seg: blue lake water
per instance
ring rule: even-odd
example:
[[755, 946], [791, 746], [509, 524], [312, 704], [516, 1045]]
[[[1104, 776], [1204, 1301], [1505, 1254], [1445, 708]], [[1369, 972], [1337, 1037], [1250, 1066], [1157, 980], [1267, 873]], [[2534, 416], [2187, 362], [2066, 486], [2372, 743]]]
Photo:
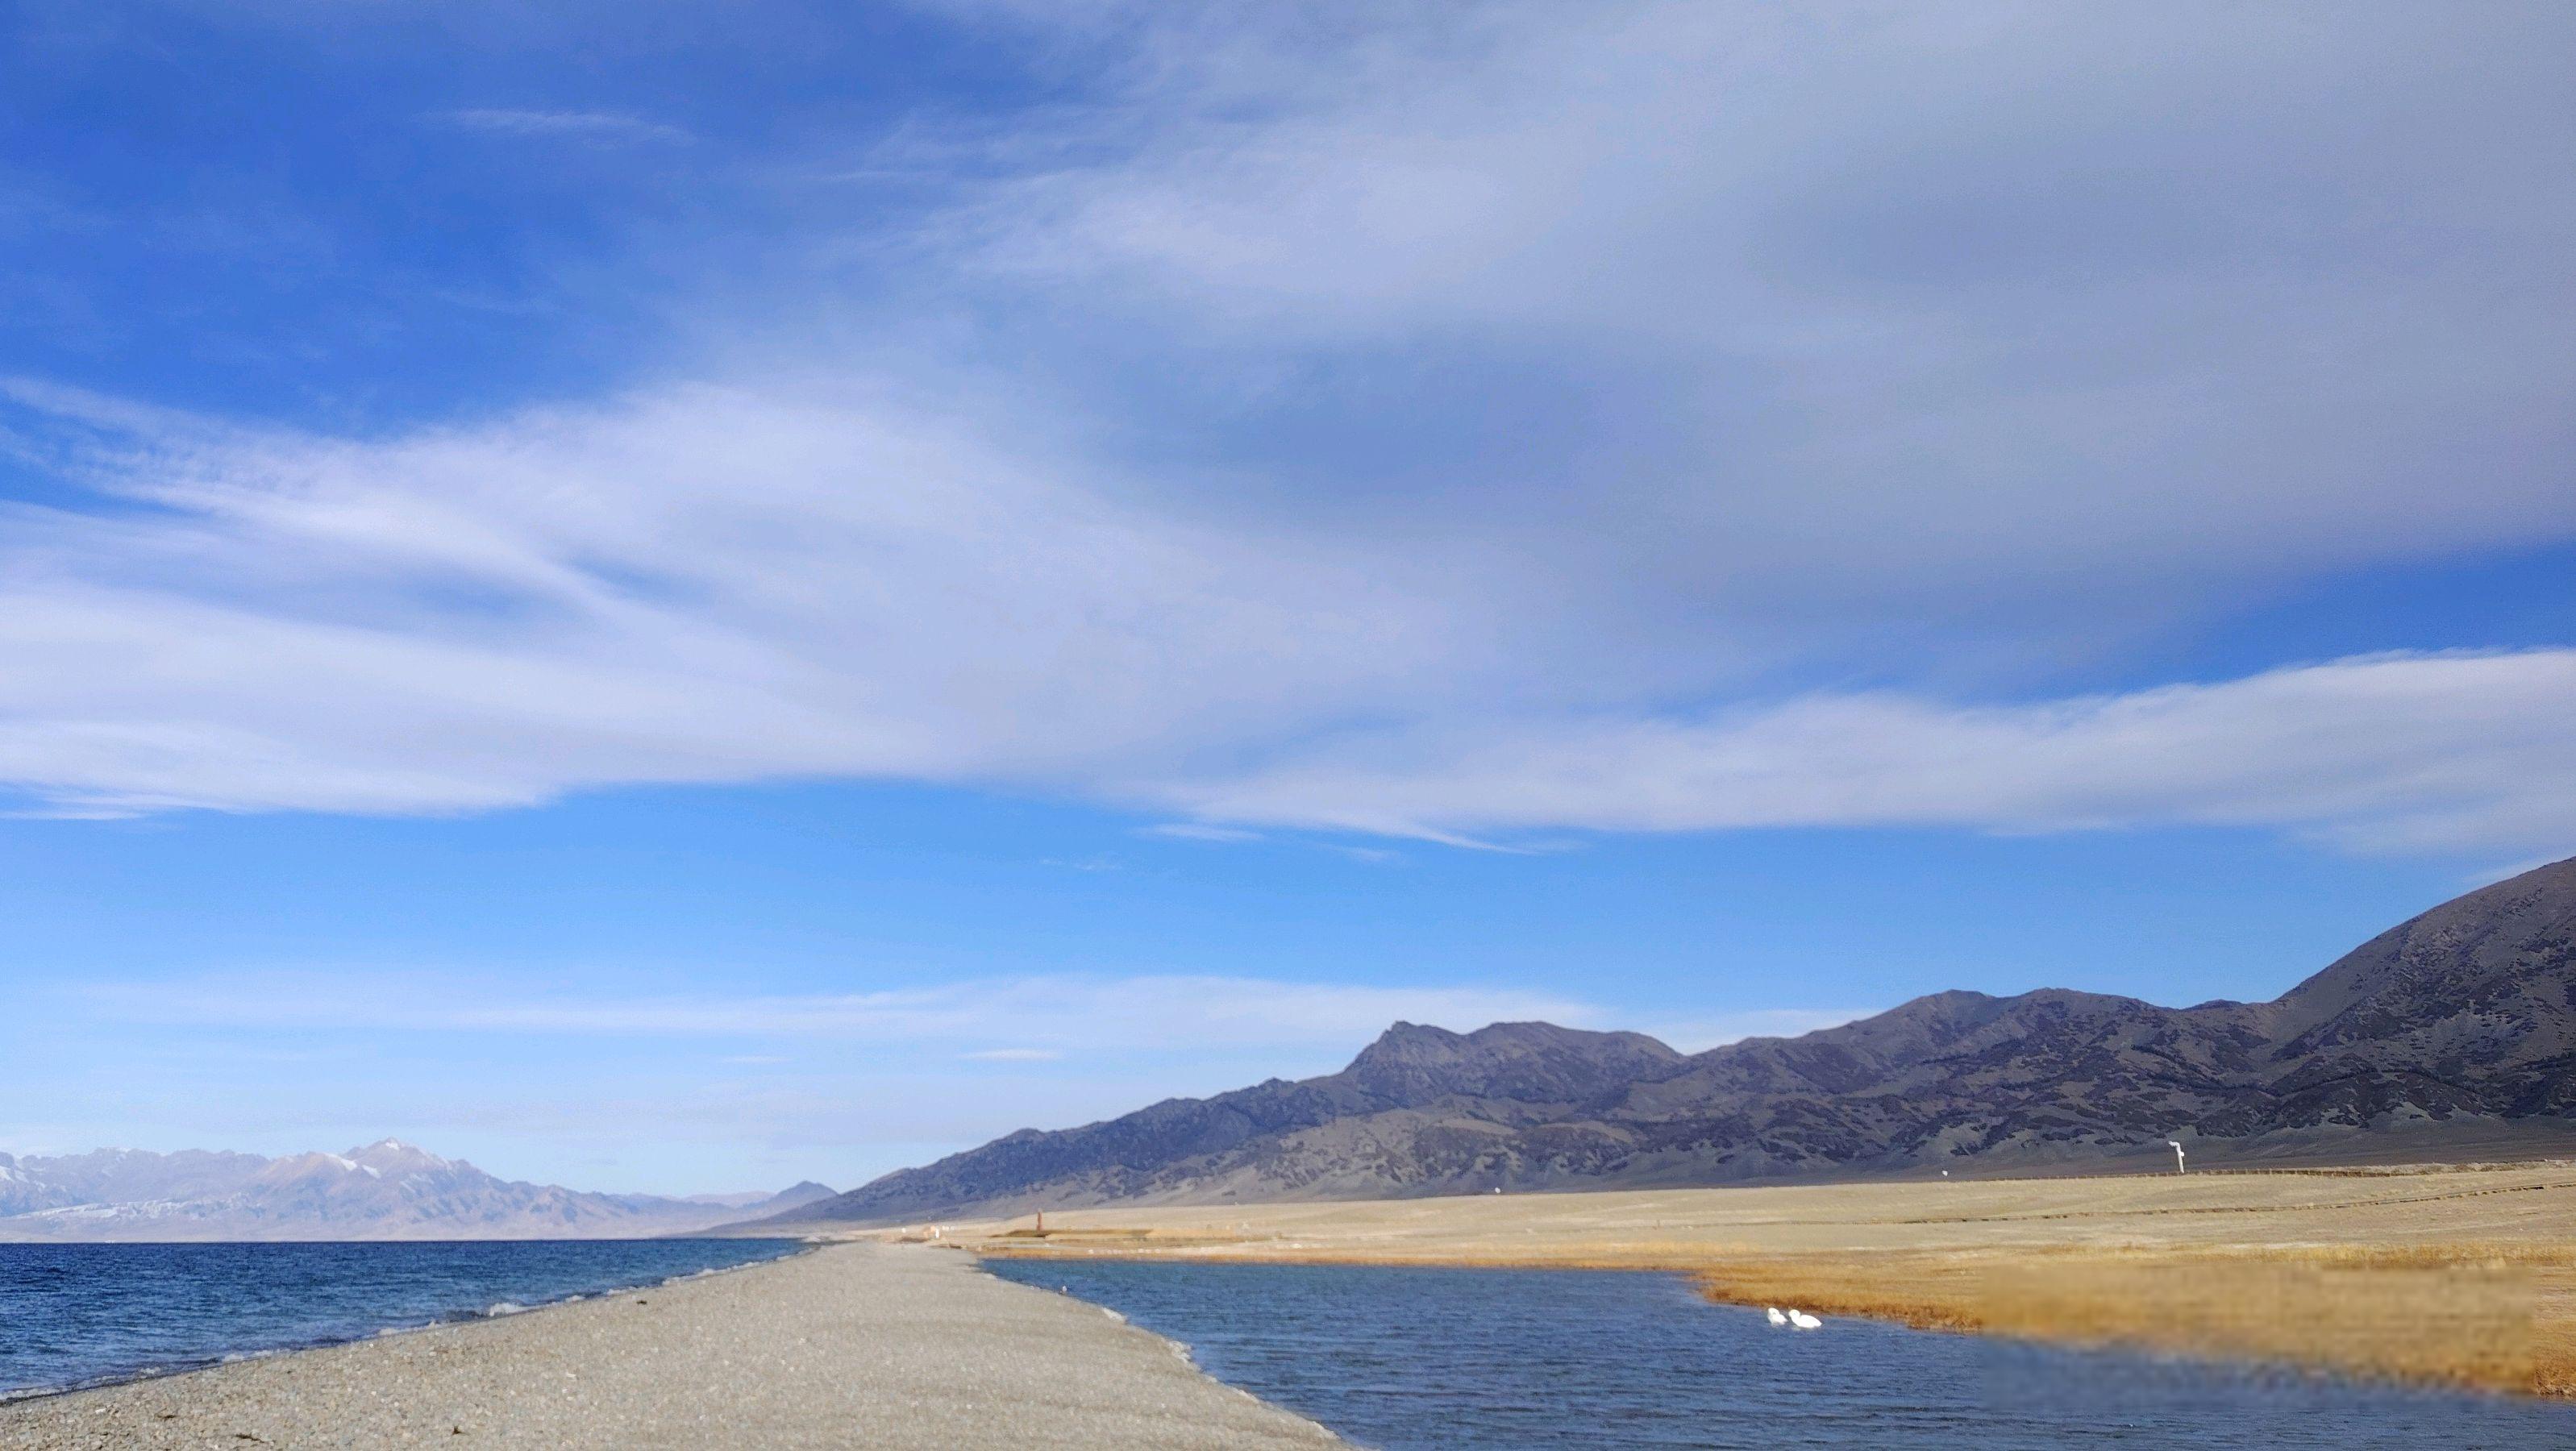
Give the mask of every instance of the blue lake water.
[[605, 1241], [270, 1244], [0, 1244], [0, 1399], [212, 1364], [228, 1357], [363, 1338], [385, 1331], [498, 1313], [777, 1257], [800, 1247], [785, 1240], [674, 1239]]
[[1974, 1447], [1981, 1451], [2084, 1445], [2445, 1448], [2576, 1446], [2576, 1408], [2498, 1398], [2420, 1393], [2279, 1372], [2055, 1349], [1837, 1319], [1809, 1333], [1771, 1327], [1760, 1312], [1708, 1304], [1679, 1276], [1637, 1273], [994, 1260], [994, 1274], [1087, 1299], [1184, 1344], [1209, 1373], [1381, 1450], [1643, 1447]]

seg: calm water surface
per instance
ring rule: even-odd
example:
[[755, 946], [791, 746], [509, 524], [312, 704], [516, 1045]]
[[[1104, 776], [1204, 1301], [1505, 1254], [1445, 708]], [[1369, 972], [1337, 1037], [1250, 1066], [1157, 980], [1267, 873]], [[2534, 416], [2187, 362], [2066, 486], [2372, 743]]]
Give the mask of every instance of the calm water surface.
[[2077, 1445], [2328, 1447], [2576, 1447], [2576, 1409], [2510, 1400], [2416, 1393], [2285, 1374], [2052, 1349], [1835, 1319], [1814, 1333], [1773, 1329], [1758, 1311], [1708, 1305], [1679, 1276], [1603, 1272], [991, 1261], [994, 1274], [1084, 1298], [1187, 1345], [1208, 1372], [1375, 1448], [1852, 1447], [2054, 1448]]
[[43, 1245], [0, 1243], [0, 1399], [211, 1364], [235, 1356], [363, 1338], [386, 1331], [497, 1313], [778, 1257], [799, 1247], [782, 1240], [676, 1239], [667, 1240], [440, 1243]]

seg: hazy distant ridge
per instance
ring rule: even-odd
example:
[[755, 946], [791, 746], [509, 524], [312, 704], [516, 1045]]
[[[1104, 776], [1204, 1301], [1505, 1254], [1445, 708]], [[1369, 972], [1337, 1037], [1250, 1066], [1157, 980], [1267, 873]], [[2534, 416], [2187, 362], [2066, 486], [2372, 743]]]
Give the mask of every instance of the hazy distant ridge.
[[2054, 989], [2001, 999], [1967, 991], [1932, 994], [1867, 1020], [1793, 1039], [1755, 1039], [1688, 1056], [1641, 1034], [1580, 1032], [1543, 1023], [1498, 1024], [1464, 1035], [1400, 1022], [1338, 1074], [1156, 1104], [1118, 1119], [1053, 1133], [1025, 1130], [926, 1166], [897, 1172], [788, 1218], [873, 1222], [1104, 1203], [1366, 1197], [1525, 1188], [1712, 1183], [1782, 1174], [2000, 1163], [2035, 1165], [2153, 1159], [2178, 1134], [2204, 1162], [2298, 1152], [2465, 1152], [2538, 1143], [2576, 1152], [2576, 859], [2478, 890], [2389, 930], [2270, 1003], [2166, 1008], [2127, 998]]
[[272, 1159], [250, 1154], [185, 1151], [168, 1154], [112, 1149], [74, 1156], [16, 1158], [0, 1153], [0, 1240], [191, 1240], [631, 1237], [683, 1232], [751, 1214], [772, 1214], [831, 1197], [829, 1188], [808, 1182], [774, 1195], [711, 1196], [712, 1202], [594, 1193], [495, 1178], [474, 1166], [389, 1139], [341, 1154], [311, 1153]]

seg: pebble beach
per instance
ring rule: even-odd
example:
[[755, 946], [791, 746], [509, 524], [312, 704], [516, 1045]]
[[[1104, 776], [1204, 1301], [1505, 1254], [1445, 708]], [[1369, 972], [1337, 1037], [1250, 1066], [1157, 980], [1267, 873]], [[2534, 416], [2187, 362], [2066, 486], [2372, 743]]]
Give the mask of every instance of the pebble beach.
[[1178, 1346], [1076, 1299], [991, 1278], [962, 1252], [900, 1245], [838, 1244], [755, 1267], [483, 1321], [451, 1325], [0, 1406], [0, 1449], [109, 1448], [492, 1446], [521, 1448], [836, 1447], [1292, 1448], [1337, 1445], [1329, 1431], [1206, 1377]]

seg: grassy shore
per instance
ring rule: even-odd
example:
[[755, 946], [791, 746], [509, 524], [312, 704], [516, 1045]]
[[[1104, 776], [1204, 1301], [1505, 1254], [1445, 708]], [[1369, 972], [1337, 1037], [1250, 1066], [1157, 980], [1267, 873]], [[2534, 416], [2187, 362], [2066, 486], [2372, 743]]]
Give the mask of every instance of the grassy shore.
[[1042, 1234], [1029, 1219], [941, 1226], [942, 1239], [983, 1254], [1339, 1263], [1655, 1268], [1692, 1272], [1713, 1299], [1895, 1320], [1922, 1327], [2286, 1362], [2370, 1376], [2555, 1396], [2576, 1396], [2576, 1162], [1983, 1181], [1925, 1181], [1235, 1206], [1050, 1211]]

